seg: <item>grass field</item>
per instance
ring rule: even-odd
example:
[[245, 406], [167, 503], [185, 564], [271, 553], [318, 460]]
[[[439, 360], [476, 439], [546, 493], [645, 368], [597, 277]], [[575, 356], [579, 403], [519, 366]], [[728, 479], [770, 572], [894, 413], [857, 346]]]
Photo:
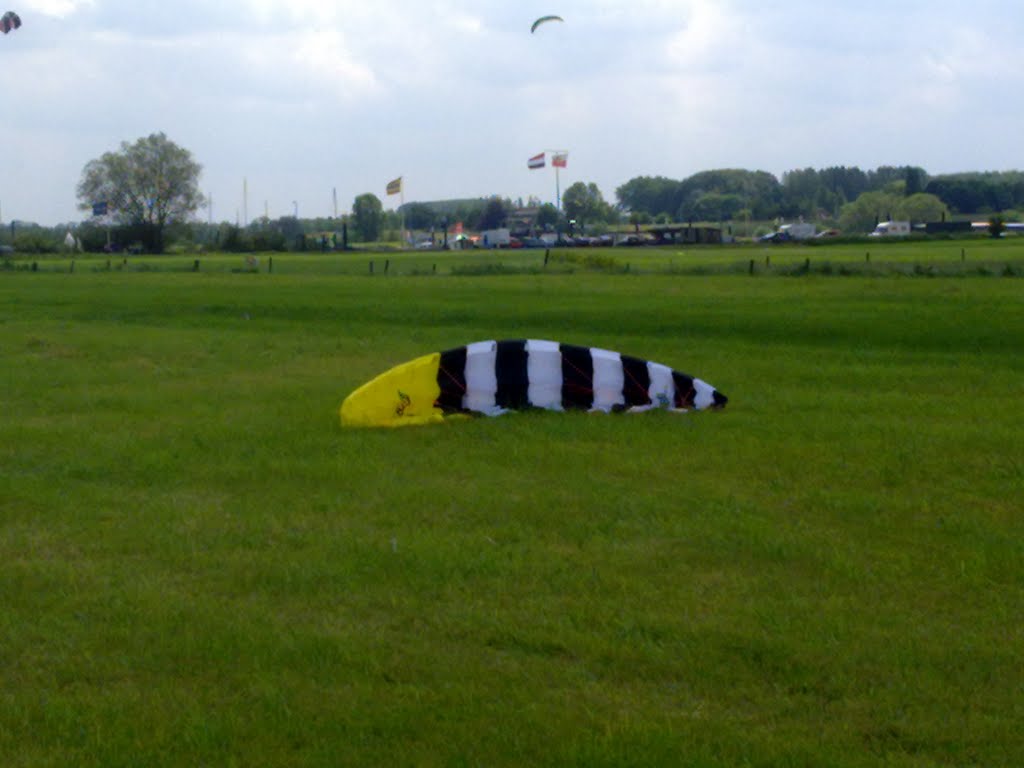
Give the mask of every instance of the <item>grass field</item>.
[[0, 262], [0, 269], [55, 272], [210, 272], [372, 276], [484, 276], [496, 274], [560, 274], [581, 272], [694, 275], [752, 274], [758, 276], [801, 276], [807, 274], [851, 276], [1024, 276], [1024, 238], [1016, 236], [1000, 240], [982, 237], [954, 240], [893, 240], [867, 238], [860, 242], [811, 241], [781, 245], [749, 243], [723, 246], [578, 248], [449, 251], [362, 251], [290, 254], [205, 254], [146, 256], [63, 255], [38, 258], [25, 255]]
[[[242, 257], [205, 257], [199, 274], [165, 259], [138, 271], [80, 259], [73, 275], [57, 261], [0, 273], [0, 762], [4, 766], [336, 765], [513, 766], [1015, 766], [1024, 760], [1024, 281], [1010, 277], [924, 279], [807, 274], [799, 279], [751, 279], [741, 267], [728, 274], [686, 274], [716, 253], [660, 253], [632, 256], [631, 275], [565, 261], [572, 273], [451, 274], [452, 262], [401, 271], [402, 259], [436, 259], [430, 253], [393, 257], [393, 279], [368, 278], [364, 256], [349, 275], [329, 256], [275, 258], [274, 274], [234, 272]], [[336, 412], [346, 393], [387, 367], [426, 352], [495, 337], [537, 337], [610, 348], [666, 363], [707, 380], [731, 397], [722, 413], [615, 415], [530, 413], [402, 430], [342, 430]], [[886, 261], [960, 261], [960, 243], [934, 253], [900, 251]], [[1020, 268], [1024, 256], [1009, 242], [976, 258]], [[814, 259], [855, 262], [863, 253], [810, 249]], [[803, 250], [778, 249], [771, 261], [804, 261]], [[740, 265], [760, 251], [727, 256]]]

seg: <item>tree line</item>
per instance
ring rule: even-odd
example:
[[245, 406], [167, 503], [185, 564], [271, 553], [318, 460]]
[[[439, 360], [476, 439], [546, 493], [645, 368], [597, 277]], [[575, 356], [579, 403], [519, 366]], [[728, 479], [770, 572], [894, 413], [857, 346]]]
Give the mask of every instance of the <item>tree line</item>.
[[1024, 171], [962, 173], [931, 176], [922, 168], [914, 166], [884, 166], [867, 172], [857, 167], [836, 166], [822, 169], [807, 168], [785, 172], [780, 180], [768, 172], [733, 169], [703, 171], [680, 181], [662, 177], [635, 177], [615, 190], [619, 205], [636, 216], [665, 217], [680, 221], [728, 221], [746, 218], [757, 220], [807, 218], [840, 220], [845, 206], [854, 203], [865, 193], [878, 193], [907, 198], [917, 195], [932, 195], [953, 214], [982, 214], [1015, 212], [1024, 208]]
[[907, 219], [920, 223], [965, 214], [1017, 219], [1024, 210], [1024, 171], [958, 173], [932, 176], [918, 166], [884, 166], [871, 170], [842, 166], [790, 170], [779, 178], [765, 171], [738, 169], [705, 170], [680, 180], [659, 176], [637, 176], [615, 189], [615, 203], [606, 201], [596, 184], [579, 181], [565, 189], [561, 209], [533, 198], [525, 203], [531, 214], [523, 221], [523, 202], [500, 197], [408, 204], [387, 212], [378, 196], [367, 192], [354, 198], [351, 214], [330, 219], [263, 218], [244, 224], [196, 222], [195, 215], [205, 202], [197, 184], [202, 166], [160, 132], [102, 155], [85, 166], [77, 191], [81, 209], [94, 214], [81, 224], [47, 229], [21, 224], [0, 231], [0, 247], [10, 241], [18, 250], [41, 252], [64, 248], [73, 227], [76, 247], [93, 250], [129, 248], [153, 252], [163, 252], [166, 242], [187, 242], [198, 246], [227, 251], [280, 250], [338, 247], [337, 233], [342, 232], [342, 244], [395, 239], [406, 229], [440, 233], [461, 222], [468, 229], [484, 230], [505, 226], [565, 232], [628, 224], [687, 222], [720, 223], [804, 219], [835, 224], [852, 233], [869, 231], [881, 219]]

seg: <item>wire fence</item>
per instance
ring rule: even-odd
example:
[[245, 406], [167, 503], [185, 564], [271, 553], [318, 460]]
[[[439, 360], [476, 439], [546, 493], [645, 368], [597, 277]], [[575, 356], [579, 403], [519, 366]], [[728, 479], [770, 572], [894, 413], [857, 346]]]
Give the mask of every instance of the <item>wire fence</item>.
[[263, 275], [336, 275], [372, 277], [485, 276], [513, 274], [560, 275], [583, 273], [698, 276], [707, 275], [743, 275], [754, 277], [858, 276], [865, 277], [1024, 277], [1024, 244], [982, 242], [976, 246], [908, 247], [857, 248], [849, 246], [777, 249], [754, 246], [679, 248], [630, 248], [526, 249], [457, 252], [447, 251], [351, 251], [310, 254], [295, 253], [154, 255], [116, 255], [69, 254], [48, 256], [6, 255], [0, 260], [0, 273], [27, 272], [44, 274], [169, 273]]

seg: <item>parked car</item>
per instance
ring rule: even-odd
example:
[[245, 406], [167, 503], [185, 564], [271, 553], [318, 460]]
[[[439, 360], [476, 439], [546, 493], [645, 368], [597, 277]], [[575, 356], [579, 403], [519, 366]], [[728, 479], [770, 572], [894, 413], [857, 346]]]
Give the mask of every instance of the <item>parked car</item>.
[[648, 236], [637, 234], [630, 234], [620, 239], [616, 244], [618, 246], [643, 246], [655, 243], [654, 239]]

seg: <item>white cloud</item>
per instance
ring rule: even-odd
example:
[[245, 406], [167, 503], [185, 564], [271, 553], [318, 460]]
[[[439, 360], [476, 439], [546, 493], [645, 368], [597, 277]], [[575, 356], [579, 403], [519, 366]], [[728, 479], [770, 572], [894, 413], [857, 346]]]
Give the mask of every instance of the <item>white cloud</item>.
[[742, 19], [732, 12], [726, 3], [709, 0], [695, 0], [689, 4], [689, 12], [681, 26], [669, 39], [666, 48], [668, 59], [682, 71], [701, 71], [718, 67], [732, 62], [738, 53], [742, 55], [744, 40]]
[[341, 96], [350, 101], [376, 89], [378, 84], [375, 75], [369, 67], [357, 61], [347, 48], [344, 39], [337, 31], [325, 29], [301, 33], [297, 38], [288, 41], [293, 51], [290, 56], [295, 66], [302, 69], [332, 87]]
[[[0, 183], [4, 215], [47, 222], [73, 219], [74, 184], [87, 160], [157, 130], [191, 150], [204, 167], [203, 184], [225, 217], [238, 206], [242, 176], [248, 176], [253, 200], [266, 197], [272, 216], [291, 210], [294, 199], [304, 213], [322, 212], [334, 186], [343, 205], [401, 173], [408, 179], [408, 197], [499, 195], [554, 197], [551, 173], [527, 171], [524, 159], [544, 148], [567, 147], [571, 162], [561, 181], [596, 181], [610, 200], [617, 186], [640, 174], [680, 177], [711, 167], [739, 166], [780, 172], [805, 166], [919, 163], [931, 172], [1012, 166], [1022, 108], [1014, 97], [1024, 85], [1018, 46], [1024, 23], [1011, 0], [980, 0], [969, 15], [953, 0], [860, 1], [841, 5], [802, 0], [755, 4], [749, 0], [558, 0], [422, 0], [222, 0], [23, 0], [18, 7], [26, 27], [5, 39], [0, 84], [8, 109], [0, 126], [0, 142], [11, 150]], [[555, 11], [566, 21], [530, 35], [532, 19]]]
[[35, 12], [46, 16], [63, 19], [71, 15], [81, 8], [90, 7], [95, 4], [94, 0], [21, 0], [20, 5], [22, 9], [21, 15], [30, 17]]

